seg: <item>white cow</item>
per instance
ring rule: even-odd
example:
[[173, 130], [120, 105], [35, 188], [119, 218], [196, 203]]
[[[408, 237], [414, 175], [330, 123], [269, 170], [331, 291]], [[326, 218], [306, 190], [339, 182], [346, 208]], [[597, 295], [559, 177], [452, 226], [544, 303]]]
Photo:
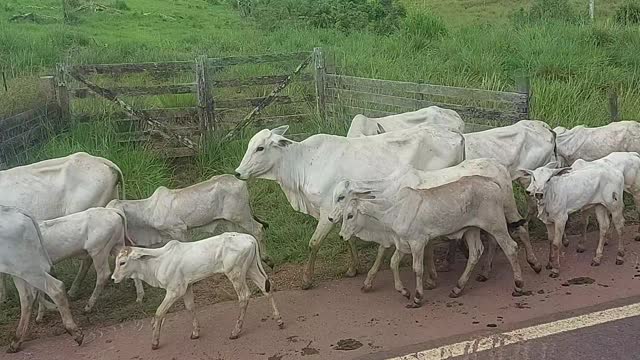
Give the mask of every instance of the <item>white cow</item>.
[[[605, 164], [617, 169], [624, 175], [625, 191], [632, 195], [636, 208], [636, 212], [640, 211], [640, 154], [633, 152], [614, 152], [600, 159], [592, 161], [587, 161], [579, 159], [574, 162], [571, 166], [572, 170], [595, 164]], [[579, 240], [577, 251], [584, 252], [584, 243], [586, 239], [587, 229], [589, 222], [589, 212], [585, 212], [583, 235]], [[640, 241], [640, 227], [635, 237], [635, 241]]]
[[[512, 188], [511, 177], [506, 168], [493, 159], [475, 159], [465, 161], [455, 166], [439, 170], [427, 171], [421, 171], [408, 167], [400, 168], [391, 175], [381, 179], [358, 181], [343, 180], [336, 185], [332, 198], [333, 209], [329, 216], [329, 220], [335, 223], [341, 222], [346, 199], [354, 193], [364, 193], [370, 191], [380, 194], [379, 197], [390, 197], [404, 187], [411, 187], [417, 189], [424, 189], [436, 187], [458, 180], [462, 177], [476, 175], [487, 177], [498, 183], [503, 191], [505, 214], [508, 223], [518, 223], [522, 218], [518, 211]], [[393, 241], [384, 229], [379, 229], [379, 222], [363, 216], [361, 222], [368, 222], [360, 226], [361, 230], [354, 235], [363, 240], [379, 243], [378, 255], [364, 283], [363, 292], [371, 289], [373, 280], [383, 260], [385, 249], [394, 245]], [[528, 262], [536, 272], [541, 272], [541, 267], [536, 257], [530, 242], [528, 233], [524, 226], [519, 225], [517, 229], [519, 237], [525, 248]], [[489, 252], [485, 257], [486, 261], [478, 280], [483, 281], [488, 278], [496, 242], [490, 241], [489, 246]], [[427, 248], [427, 287], [435, 287], [435, 275], [431, 257]]]
[[[126, 217], [120, 210], [104, 208], [91, 208], [84, 211], [51, 220], [39, 222], [44, 247], [53, 263], [55, 264], [66, 259], [82, 256], [87, 256], [91, 258], [96, 271], [96, 284], [93, 292], [84, 309], [88, 313], [93, 307], [98, 297], [109, 279], [111, 272], [108, 261], [111, 254], [116, 255], [120, 249], [126, 245], [133, 245], [127, 237], [127, 230]], [[140, 282], [136, 280], [137, 302], [141, 302], [144, 293]], [[38, 315], [35, 321], [40, 321], [44, 315], [45, 301], [40, 301]]]
[[141, 280], [152, 286], [166, 289], [166, 295], [156, 312], [153, 322], [152, 349], [158, 349], [160, 332], [166, 313], [176, 300], [182, 297], [186, 308], [190, 313], [193, 323], [192, 339], [199, 339], [199, 325], [196, 317], [192, 284], [215, 274], [224, 273], [233, 285], [239, 299], [240, 314], [230, 338], [235, 340], [240, 334], [251, 293], [246, 281], [247, 278], [251, 279], [269, 300], [273, 309], [273, 316], [281, 329], [284, 325], [272, 295], [271, 284], [262, 266], [258, 241], [252, 235], [236, 233], [224, 233], [224, 234], [198, 241], [186, 243], [171, 241], [161, 248], [153, 249], [126, 247], [120, 251], [116, 259], [115, 269], [112, 278], [117, 284], [127, 277]]
[[[242, 179], [257, 178], [277, 181], [294, 210], [311, 215], [318, 220], [318, 225], [309, 243], [310, 253], [303, 279], [303, 289], [310, 288], [317, 251], [333, 225], [328, 219], [328, 215], [331, 210], [331, 195], [336, 184], [344, 178], [362, 180], [381, 177], [392, 173], [398, 166], [409, 165], [421, 170], [438, 169], [455, 165], [464, 160], [464, 139], [460, 133], [452, 132], [442, 127], [423, 127], [367, 137], [353, 138], [322, 134], [314, 135], [301, 142], [295, 142], [284, 137], [289, 126], [282, 126], [272, 130], [264, 129], [254, 135], [240, 164], [236, 170], [236, 176]], [[354, 242], [350, 240], [352, 262], [346, 276], [355, 276], [357, 267], [357, 254]]]
[[[517, 244], [510, 238], [505, 217], [504, 189], [490, 178], [473, 175], [434, 188], [417, 190], [406, 186], [389, 198], [379, 198], [373, 192], [354, 193], [344, 208], [342, 226], [340, 235], [346, 239], [361, 231], [362, 226], [371, 221], [378, 221], [392, 235], [396, 250], [391, 260], [396, 290], [405, 296], [409, 296], [409, 292], [403, 285], [399, 276], [399, 264], [404, 254], [411, 254], [413, 258], [413, 269], [416, 275], [416, 291], [413, 301], [408, 307], [420, 307], [423, 299], [423, 263], [424, 249], [433, 238], [440, 236], [456, 239], [468, 236], [469, 256], [467, 267], [451, 294], [454, 297], [458, 296], [464, 287], [469, 276], [483, 251], [483, 246], [480, 240], [480, 230], [484, 231], [498, 243], [505, 253], [513, 269], [515, 286], [514, 295], [522, 295], [523, 280], [517, 257]], [[370, 217], [365, 221], [360, 221], [361, 217]]]
[[583, 126], [577, 126], [569, 130], [563, 127], [558, 127], [553, 130], [557, 133], [556, 143], [557, 143], [558, 160], [561, 166], [567, 166], [579, 159], [590, 161], [596, 160], [606, 156], [613, 152], [640, 152], [640, 123], [633, 121], [621, 121], [612, 123], [599, 127], [591, 128]]
[[[26, 211], [39, 220], [49, 220], [85, 210], [92, 207], [105, 206], [110, 200], [118, 198], [118, 183], [121, 187], [121, 195], [124, 199], [124, 183], [121, 170], [109, 160], [82, 152], [78, 152], [64, 157], [46, 160], [28, 165], [11, 168], [0, 172], [0, 205], [15, 206]], [[77, 294], [79, 287], [90, 264], [89, 260], [83, 262], [82, 267], [71, 287], [69, 294], [72, 298]], [[0, 302], [5, 296], [4, 277], [0, 275]]]
[[551, 269], [550, 277], [559, 277], [559, 248], [560, 242], [564, 235], [565, 226], [570, 214], [579, 211], [583, 211], [594, 207], [600, 230], [600, 240], [591, 266], [596, 266], [600, 264], [606, 233], [610, 225], [609, 214], [611, 214], [613, 223], [618, 236], [618, 251], [616, 263], [622, 265], [624, 254], [624, 245], [621, 237], [624, 224], [624, 215], [623, 193], [625, 183], [623, 173], [607, 164], [603, 163], [584, 165], [576, 169], [566, 168], [554, 168], [558, 164], [554, 162], [533, 171], [523, 169], [523, 173], [530, 178], [530, 184], [526, 192], [536, 198], [538, 210], [538, 218], [546, 224], [550, 245], [548, 269]]
[[249, 233], [259, 240], [261, 247], [261, 253], [265, 251], [263, 223], [252, 215], [248, 189], [246, 183], [235, 178], [231, 175], [220, 175], [191, 186], [179, 189], [169, 189], [165, 187], [159, 187], [149, 198], [140, 200], [113, 200], [106, 206], [119, 209], [125, 213], [128, 223], [128, 233], [137, 246], [149, 247], [160, 244], [164, 245], [171, 240], [187, 241], [190, 230], [196, 230], [213, 235], [219, 225], [230, 227], [234, 231]]
[[377, 118], [370, 118], [360, 114], [356, 115], [352, 121], [346, 137], [356, 137], [376, 135], [381, 133], [406, 129], [425, 124], [436, 125], [440, 125], [461, 133], [464, 132], [464, 122], [457, 112], [436, 106], [431, 106], [419, 110]]
[[16, 333], [9, 347], [7, 352], [17, 352], [26, 336], [33, 306], [37, 291], [41, 291], [50, 296], [58, 307], [65, 328], [74, 338], [79, 345], [84, 341], [82, 332], [75, 323], [71, 314], [63, 283], [50, 275], [51, 267], [51, 262], [42, 244], [42, 239], [38, 225], [34, 218], [19, 209], [0, 205], [0, 266], [0, 273], [8, 275], [12, 277], [19, 293], [21, 309], [21, 315]]

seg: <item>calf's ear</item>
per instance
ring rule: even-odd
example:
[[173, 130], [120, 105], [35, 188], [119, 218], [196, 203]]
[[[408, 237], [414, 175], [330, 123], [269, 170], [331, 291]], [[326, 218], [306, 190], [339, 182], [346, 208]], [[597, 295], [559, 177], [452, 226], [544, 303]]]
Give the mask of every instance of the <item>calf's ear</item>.
[[558, 167], [560, 165], [558, 161], [552, 161], [548, 163], [545, 166], [545, 167], [554, 169]]
[[515, 174], [516, 175], [516, 179], [523, 178], [527, 179], [532, 177], [532, 171], [531, 171], [527, 169], [518, 169]]
[[571, 169], [571, 167], [563, 167], [565, 168], [555, 169], [554, 168], [553, 174], [554, 176], [558, 176], [569, 172]]
[[273, 134], [283, 136], [288, 130], [289, 129], [289, 125], [285, 125], [278, 127], [271, 130]]
[[377, 198], [376, 197], [376, 196], [372, 194], [372, 191], [370, 190], [366, 190], [368, 191], [355, 191], [353, 192], [354, 196], [360, 199], [372, 200]]
[[377, 134], [381, 134], [386, 133], [386, 130], [384, 128], [380, 123], [376, 123], [377, 125]]

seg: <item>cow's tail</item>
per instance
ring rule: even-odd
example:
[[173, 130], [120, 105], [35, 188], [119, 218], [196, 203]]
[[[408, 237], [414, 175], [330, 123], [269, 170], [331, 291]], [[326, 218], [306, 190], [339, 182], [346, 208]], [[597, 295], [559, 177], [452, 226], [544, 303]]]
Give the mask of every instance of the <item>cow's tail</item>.
[[132, 240], [128, 233], [128, 229], [127, 220], [126, 216], [122, 210], [115, 208], [109, 208], [118, 214], [121, 217], [123, 225], [124, 237], [124, 245], [127, 246], [136, 246], [135, 242]]
[[462, 161], [465, 161], [466, 159], [466, 140], [463, 134], [461, 133], [459, 133], [462, 139], [462, 148], [463, 152]]
[[107, 159], [102, 158], [103, 162], [110, 168], [116, 172], [118, 176], [118, 182], [120, 185], [120, 194], [119, 198], [122, 200], [126, 200], [125, 191], [125, 186], [124, 177], [122, 172], [120, 168], [114, 163]]
[[557, 150], [557, 134], [553, 129], [549, 128], [549, 130], [552, 134], [553, 140], [553, 153], [555, 161], [562, 166], [564, 166], [564, 164], [560, 164], [560, 163]]
[[521, 226], [525, 225], [527, 222], [527, 220], [525, 219], [521, 219], [515, 222], [509, 223], [508, 224], [508, 229], [509, 231], [513, 231], [515, 230]]
[[269, 293], [271, 290], [271, 284], [268, 276], [266, 273], [262, 264], [262, 258], [258, 241], [255, 237], [252, 237], [254, 245], [255, 251], [255, 255], [254, 260], [258, 269], [263, 276], [264, 276], [265, 282], [264, 286], [265, 290], [265, 293]]

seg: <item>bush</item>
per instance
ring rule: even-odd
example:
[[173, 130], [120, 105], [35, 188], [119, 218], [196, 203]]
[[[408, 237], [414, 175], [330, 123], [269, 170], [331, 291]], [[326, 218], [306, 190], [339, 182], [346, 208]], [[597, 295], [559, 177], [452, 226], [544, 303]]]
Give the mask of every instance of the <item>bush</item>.
[[628, 1], [617, 9], [615, 16], [616, 22], [624, 24], [636, 24], [640, 23], [640, 4], [636, 1]]
[[124, 0], [115, 0], [115, 2], [114, 7], [119, 10], [126, 11], [130, 10], [129, 6], [127, 4]]
[[517, 26], [519, 25], [533, 21], [547, 21], [552, 20], [572, 23], [578, 21], [578, 16], [568, 0], [535, 0], [529, 9], [520, 8], [512, 17]]
[[411, 15], [405, 19], [402, 29], [402, 35], [408, 39], [411, 45], [415, 48], [424, 48], [430, 41], [438, 39], [446, 35], [448, 31], [442, 19], [433, 15], [426, 13], [417, 13]]

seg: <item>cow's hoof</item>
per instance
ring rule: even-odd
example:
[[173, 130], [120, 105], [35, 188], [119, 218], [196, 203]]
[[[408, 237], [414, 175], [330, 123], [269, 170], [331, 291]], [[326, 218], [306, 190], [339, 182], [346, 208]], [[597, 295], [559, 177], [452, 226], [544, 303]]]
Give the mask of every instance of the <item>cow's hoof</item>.
[[403, 296], [408, 299], [412, 298], [411, 297], [411, 293], [408, 290], [407, 288], [403, 288], [400, 292], [402, 296]]
[[16, 344], [13, 340], [7, 349], [6, 352], [9, 353], [17, 353], [20, 349], [20, 344]]
[[372, 286], [370, 285], [363, 285], [361, 288], [361, 292], [364, 293], [368, 293], [372, 290]]
[[520, 297], [524, 296], [524, 294], [523, 290], [519, 289], [515, 289], [512, 293], [512, 297]]
[[190, 337], [190, 339], [194, 340], [199, 339], [199, 334], [192, 333]]
[[434, 282], [426, 282], [425, 285], [425, 289], [430, 290], [432, 290], [436, 288], [437, 286], [438, 285]]
[[159, 344], [158, 342], [154, 342], [153, 344], [152, 342], [151, 349], [153, 350], [157, 350], [159, 348]]
[[592, 260], [591, 265], [593, 267], [599, 266], [600, 265], [600, 261], [598, 260], [594, 260], [596, 259]]
[[640, 241], [640, 235], [636, 235], [634, 239], [636, 241]]
[[620, 265], [624, 264], [624, 260], [622, 259], [616, 259], [616, 265]]
[[421, 307], [422, 305], [421, 303], [417, 303], [414, 301], [405, 306], [406, 308], [411, 309], [416, 309]]
[[583, 253], [585, 252], [585, 248], [583, 247], [578, 247], [576, 250], [577, 253]]
[[549, 262], [545, 267], [547, 270], [551, 270], [552, 268], [552, 266]]
[[542, 270], [542, 266], [538, 264], [534, 264], [536, 265], [531, 265], [531, 266], [535, 273], [539, 274]]
[[345, 271], [345, 277], [351, 278], [356, 276], [357, 274], [357, 269], [353, 268], [355, 269], [348, 269], [346, 273]]
[[604, 246], [608, 246], [609, 244], [608, 240], [605, 240], [604, 245]]
[[229, 339], [233, 340], [238, 339], [239, 335], [240, 334], [236, 334], [232, 333], [229, 337]]
[[552, 269], [552, 271], [549, 275], [550, 278], [557, 278], [559, 277], [559, 273], [557, 271], [553, 271]]
[[278, 319], [277, 321], [278, 327], [279, 329], [283, 329], [285, 328], [285, 324], [283, 320], [282, 319]]
[[454, 287], [449, 294], [449, 297], [452, 298], [458, 298], [460, 295], [462, 291], [462, 289], [457, 288], [459, 287]]
[[568, 239], [566, 240], [563, 239], [562, 243], [564, 247], [568, 247], [569, 246], [569, 242]]
[[75, 341], [79, 346], [82, 345], [84, 339], [84, 335], [82, 330], [79, 329], [75, 331], [74, 338]]
[[488, 279], [489, 278], [484, 275], [477, 275], [476, 280], [479, 282], [486, 282]]

